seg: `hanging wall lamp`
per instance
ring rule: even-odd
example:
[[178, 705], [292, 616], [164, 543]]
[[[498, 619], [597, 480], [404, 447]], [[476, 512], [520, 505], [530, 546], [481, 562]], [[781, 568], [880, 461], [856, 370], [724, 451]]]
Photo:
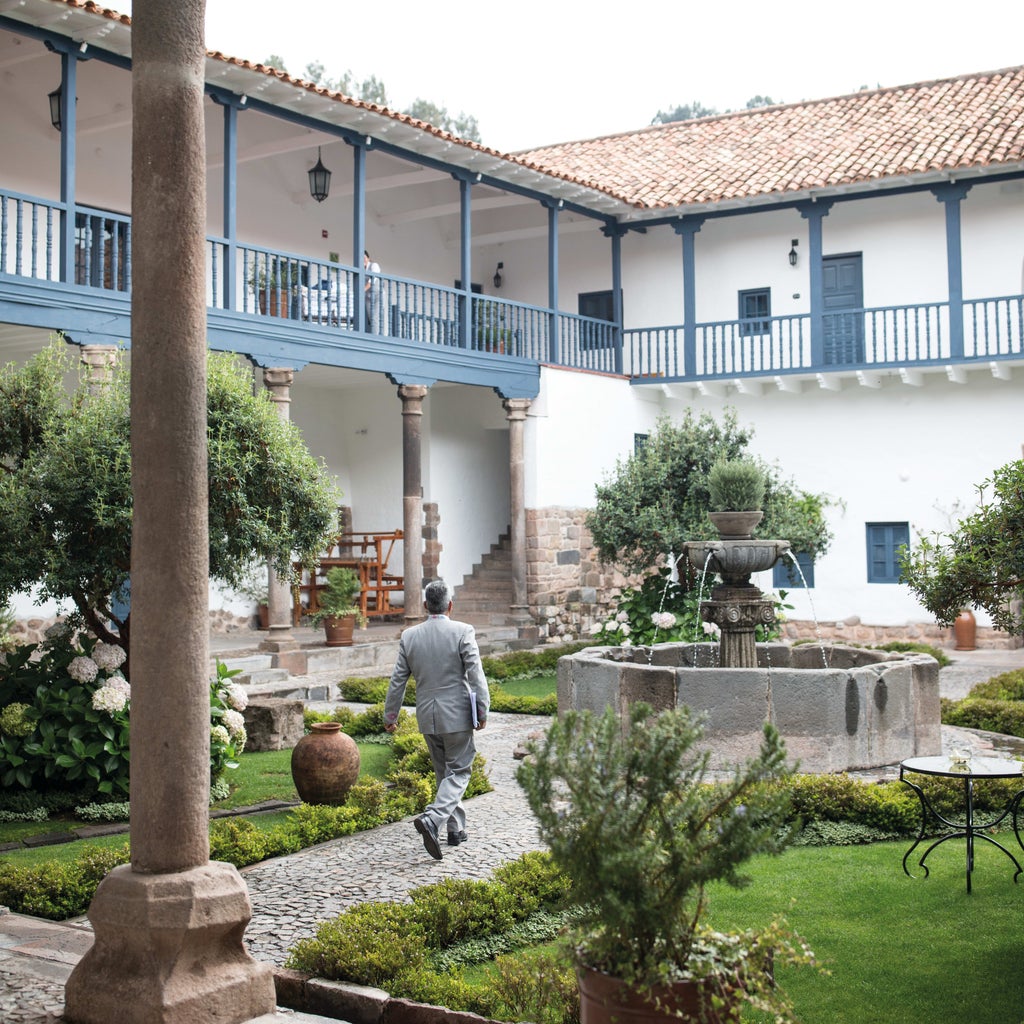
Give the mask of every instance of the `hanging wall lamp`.
[[54, 128], [59, 131], [62, 129], [62, 112], [63, 100], [62, 85], [59, 85], [57, 88], [48, 94], [51, 122]]
[[493, 284], [496, 290], [501, 287], [503, 279], [501, 273], [504, 265], [503, 262], [498, 262], [493, 278]]
[[798, 260], [798, 254], [796, 248], [798, 244], [798, 239], [793, 239], [791, 243], [791, 248], [788, 254], [789, 264], [793, 267], [797, 266]]
[[310, 195], [318, 202], [322, 202], [328, 197], [331, 173], [322, 163], [320, 155], [320, 149], [318, 146], [318, 161], [308, 172]]

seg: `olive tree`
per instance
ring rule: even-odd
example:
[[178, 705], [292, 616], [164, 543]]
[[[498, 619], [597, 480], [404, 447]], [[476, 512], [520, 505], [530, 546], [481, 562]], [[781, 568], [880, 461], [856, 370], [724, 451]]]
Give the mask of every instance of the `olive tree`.
[[[663, 416], [644, 444], [626, 459], [620, 459], [606, 481], [596, 487], [596, 506], [588, 515], [587, 522], [602, 562], [619, 565], [628, 573], [644, 572], [670, 553], [680, 554], [685, 541], [713, 538], [716, 534], [707, 514], [710, 507], [708, 473], [719, 459], [751, 458], [747, 449], [753, 432], [739, 427], [734, 411], [727, 410], [720, 423], [706, 412], [696, 418], [690, 409], [678, 423]], [[755, 535], [790, 540], [794, 552], [820, 556], [826, 551], [833, 537], [823, 516], [830, 497], [806, 492], [781, 475], [781, 470], [755, 459], [765, 473], [764, 516]]]
[[1021, 607], [1024, 600], [1024, 460], [1016, 460], [998, 469], [978, 487], [979, 498], [977, 510], [960, 520], [952, 532], [936, 534], [932, 539], [922, 538], [904, 555], [902, 578], [941, 625], [950, 625], [963, 608], [980, 607], [989, 614], [995, 626], [1012, 633], [1024, 633], [1024, 614]]
[[[128, 648], [131, 619], [122, 602], [128, 593], [132, 524], [128, 367], [119, 359], [109, 383], [91, 387], [76, 366], [68, 347], [57, 341], [22, 366], [8, 364], [0, 373], [0, 604], [36, 586], [40, 598], [73, 602], [78, 622], [103, 641]], [[253, 392], [252, 374], [227, 353], [208, 355], [209, 535], [211, 577], [225, 585], [238, 586], [254, 559], [268, 560], [285, 579], [291, 575], [293, 558], [311, 565], [333, 530], [338, 496], [322, 464], [311, 456], [296, 426], [280, 418], [264, 391]]]

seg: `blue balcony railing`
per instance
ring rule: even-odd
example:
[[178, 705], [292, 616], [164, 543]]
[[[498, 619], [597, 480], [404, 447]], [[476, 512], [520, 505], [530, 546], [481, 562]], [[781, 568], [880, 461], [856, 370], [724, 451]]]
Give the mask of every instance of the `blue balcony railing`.
[[[363, 275], [354, 267], [257, 246], [230, 243], [224, 237], [207, 239], [207, 305], [245, 315], [276, 318], [274, 330], [286, 339], [292, 323], [336, 333], [340, 344], [358, 328], [422, 345], [461, 348], [495, 357], [512, 356], [541, 363], [645, 377], [696, 380], [997, 360], [1024, 357], [1024, 295], [965, 300], [961, 325], [951, 325], [949, 304], [941, 302], [826, 312], [815, 327], [810, 314], [697, 323], [689, 330], [683, 325], [631, 328], [620, 332], [606, 321], [463, 291], [393, 275]], [[0, 275], [127, 293], [131, 287], [131, 221], [126, 215], [75, 205], [74, 222], [68, 238], [65, 204], [0, 189]], [[369, 280], [370, 293], [359, 290]]]

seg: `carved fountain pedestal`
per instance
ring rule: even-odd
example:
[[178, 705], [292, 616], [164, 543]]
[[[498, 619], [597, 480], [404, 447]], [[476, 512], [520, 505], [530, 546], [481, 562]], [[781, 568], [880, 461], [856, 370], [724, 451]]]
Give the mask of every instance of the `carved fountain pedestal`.
[[771, 625], [775, 620], [774, 603], [750, 582], [750, 574], [772, 568], [791, 546], [788, 541], [751, 539], [749, 531], [761, 517], [761, 513], [747, 513], [755, 519], [737, 522], [735, 518], [743, 513], [721, 513], [712, 515], [721, 537], [718, 541], [687, 542], [683, 549], [690, 564], [699, 573], [709, 571], [720, 575], [723, 582], [713, 587], [711, 600], [701, 603], [702, 620], [715, 624], [721, 630], [719, 666], [733, 668], [753, 668], [758, 665], [754, 631], [758, 625]]

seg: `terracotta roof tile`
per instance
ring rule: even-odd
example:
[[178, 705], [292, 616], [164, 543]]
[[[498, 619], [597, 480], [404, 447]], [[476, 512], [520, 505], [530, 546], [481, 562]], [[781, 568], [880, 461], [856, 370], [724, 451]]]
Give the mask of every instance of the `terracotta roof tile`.
[[1024, 160], [1024, 66], [931, 82], [856, 93], [831, 99], [771, 107], [647, 128], [614, 136], [555, 145], [517, 155], [538, 168], [594, 182], [629, 204], [652, 209], [788, 193], [894, 178], [913, 173], [983, 167]]

